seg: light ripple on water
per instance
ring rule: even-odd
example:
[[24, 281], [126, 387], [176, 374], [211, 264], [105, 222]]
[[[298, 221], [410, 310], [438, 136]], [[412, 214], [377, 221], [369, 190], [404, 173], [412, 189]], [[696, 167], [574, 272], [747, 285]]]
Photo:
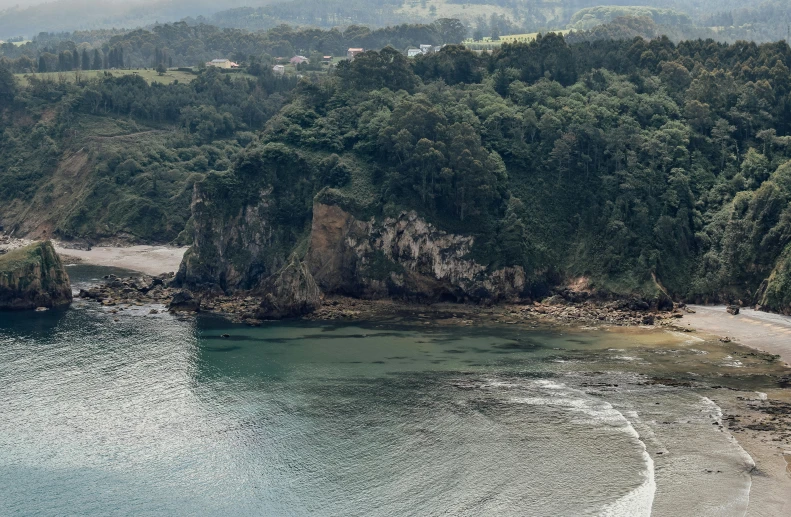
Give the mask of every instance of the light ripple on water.
[[[696, 437], [675, 437], [649, 421], [646, 398], [659, 399], [675, 419], [706, 410], [699, 425], [722, 458], [723, 469], [736, 469], [752, 460], [739, 456], [738, 445], [712, 433], [706, 415], [717, 411], [697, 395], [646, 389], [633, 397], [627, 390], [603, 394], [576, 388], [579, 366], [566, 373], [557, 362], [558, 338], [537, 332], [530, 335], [530, 347], [513, 347], [518, 341], [513, 332], [395, 328], [374, 332], [349, 326], [278, 325], [259, 329], [235, 327], [212, 320], [186, 322], [167, 317], [122, 316], [116, 324], [108, 314], [83, 308], [63, 314], [0, 315], [0, 481], [0, 506], [13, 515], [54, 515], [77, 509], [84, 515], [494, 515], [649, 515], [654, 500], [655, 515], [679, 514], [661, 487], [674, 485], [671, 480], [656, 476], [648, 451]], [[736, 472], [723, 495], [722, 514], [741, 515], [749, 484]], [[666, 466], [681, 480], [695, 457]], [[237, 337], [232, 346], [217, 336], [227, 332]], [[461, 353], [443, 356], [450, 346]]]

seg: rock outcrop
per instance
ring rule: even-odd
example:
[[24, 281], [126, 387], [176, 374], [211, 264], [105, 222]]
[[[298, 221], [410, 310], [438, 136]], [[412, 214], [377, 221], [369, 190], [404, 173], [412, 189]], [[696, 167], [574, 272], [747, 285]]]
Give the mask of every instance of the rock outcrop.
[[200, 312], [200, 301], [188, 290], [180, 290], [174, 294], [168, 306], [168, 310], [171, 312]]
[[503, 268], [493, 271], [469, 257], [474, 237], [448, 233], [438, 229], [413, 212], [403, 212], [396, 218], [362, 221], [340, 207], [316, 202], [314, 206], [310, 245], [306, 261], [311, 272], [320, 288], [327, 293], [336, 293], [368, 298], [399, 297], [410, 299], [445, 300], [449, 301], [514, 300], [523, 296], [528, 284], [524, 270], [520, 267]]
[[300, 261], [296, 254], [292, 254], [287, 264], [281, 269], [279, 273], [268, 279], [263, 288], [263, 300], [257, 315], [258, 319], [280, 319], [305, 315], [314, 311], [321, 306], [321, 292], [309, 270], [306, 264]]
[[52, 308], [66, 308], [72, 303], [72, 294], [70, 281], [65, 269], [51, 242], [45, 241], [14, 250], [0, 256], [0, 310], [29, 310], [41, 307]]
[[240, 202], [238, 188], [230, 179], [226, 185], [222, 178], [212, 177], [195, 185], [192, 204], [193, 245], [185, 254], [174, 284], [196, 291], [211, 292], [218, 294], [249, 290], [259, 287], [261, 281], [272, 275], [282, 267], [292, 248], [292, 243], [281, 243], [283, 231], [270, 225], [271, 189], [259, 192], [257, 198]]

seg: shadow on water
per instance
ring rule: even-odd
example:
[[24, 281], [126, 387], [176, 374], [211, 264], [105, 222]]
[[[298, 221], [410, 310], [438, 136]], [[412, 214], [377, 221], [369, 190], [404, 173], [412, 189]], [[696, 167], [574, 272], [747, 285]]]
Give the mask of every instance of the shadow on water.
[[243, 347], [239, 346], [219, 347], [208, 346], [204, 346], [204, 349], [208, 352], [223, 353], [243, 350]]
[[50, 339], [65, 319], [69, 318], [70, 314], [68, 309], [62, 309], [60, 310], [50, 310], [42, 312], [28, 311], [0, 312], [0, 329], [12, 336], [16, 335], [30, 337], [43, 340]]

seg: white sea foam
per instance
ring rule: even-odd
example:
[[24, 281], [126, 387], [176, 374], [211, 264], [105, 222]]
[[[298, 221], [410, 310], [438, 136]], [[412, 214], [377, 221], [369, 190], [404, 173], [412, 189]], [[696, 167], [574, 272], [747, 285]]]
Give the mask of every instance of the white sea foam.
[[683, 332], [667, 330], [665, 332], [675, 337], [680, 339], [684, 345], [689, 345], [705, 341], [705, 339]]
[[648, 453], [644, 442], [640, 439], [640, 435], [626, 416], [616, 409], [608, 402], [588, 399], [584, 392], [550, 380], [539, 380], [530, 383], [544, 392], [542, 396], [516, 397], [511, 398], [512, 403], [558, 407], [570, 411], [581, 413], [585, 417], [574, 421], [581, 423], [594, 423], [615, 429], [628, 435], [639, 443], [644, 464], [643, 481], [640, 485], [617, 500], [604, 506], [598, 514], [607, 517], [629, 517], [650, 516], [656, 489], [654, 462]]

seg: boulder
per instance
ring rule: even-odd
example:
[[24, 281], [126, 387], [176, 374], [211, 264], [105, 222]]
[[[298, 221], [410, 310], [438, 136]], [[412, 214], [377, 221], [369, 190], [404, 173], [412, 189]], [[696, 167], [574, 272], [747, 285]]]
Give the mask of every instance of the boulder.
[[70, 281], [62, 262], [50, 241], [44, 241], [8, 252], [0, 256], [0, 310], [33, 310], [40, 307], [51, 308], [66, 308], [72, 303], [72, 294]]
[[305, 263], [301, 262], [296, 254], [292, 254], [287, 264], [275, 275], [268, 280], [263, 287], [263, 299], [257, 314], [257, 319], [280, 319], [301, 316], [313, 312], [321, 306], [321, 292]]
[[737, 305], [728, 305], [726, 309], [728, 313], [734, 315], [738, 315], [740, 311], [740, 307]]
[[190, 291], [185, 289], [179, 291], [174, 294], [168, 306], [168, 310], [171, 312], [199, 312], [200, 308], [200, 300], [196, 299]]

